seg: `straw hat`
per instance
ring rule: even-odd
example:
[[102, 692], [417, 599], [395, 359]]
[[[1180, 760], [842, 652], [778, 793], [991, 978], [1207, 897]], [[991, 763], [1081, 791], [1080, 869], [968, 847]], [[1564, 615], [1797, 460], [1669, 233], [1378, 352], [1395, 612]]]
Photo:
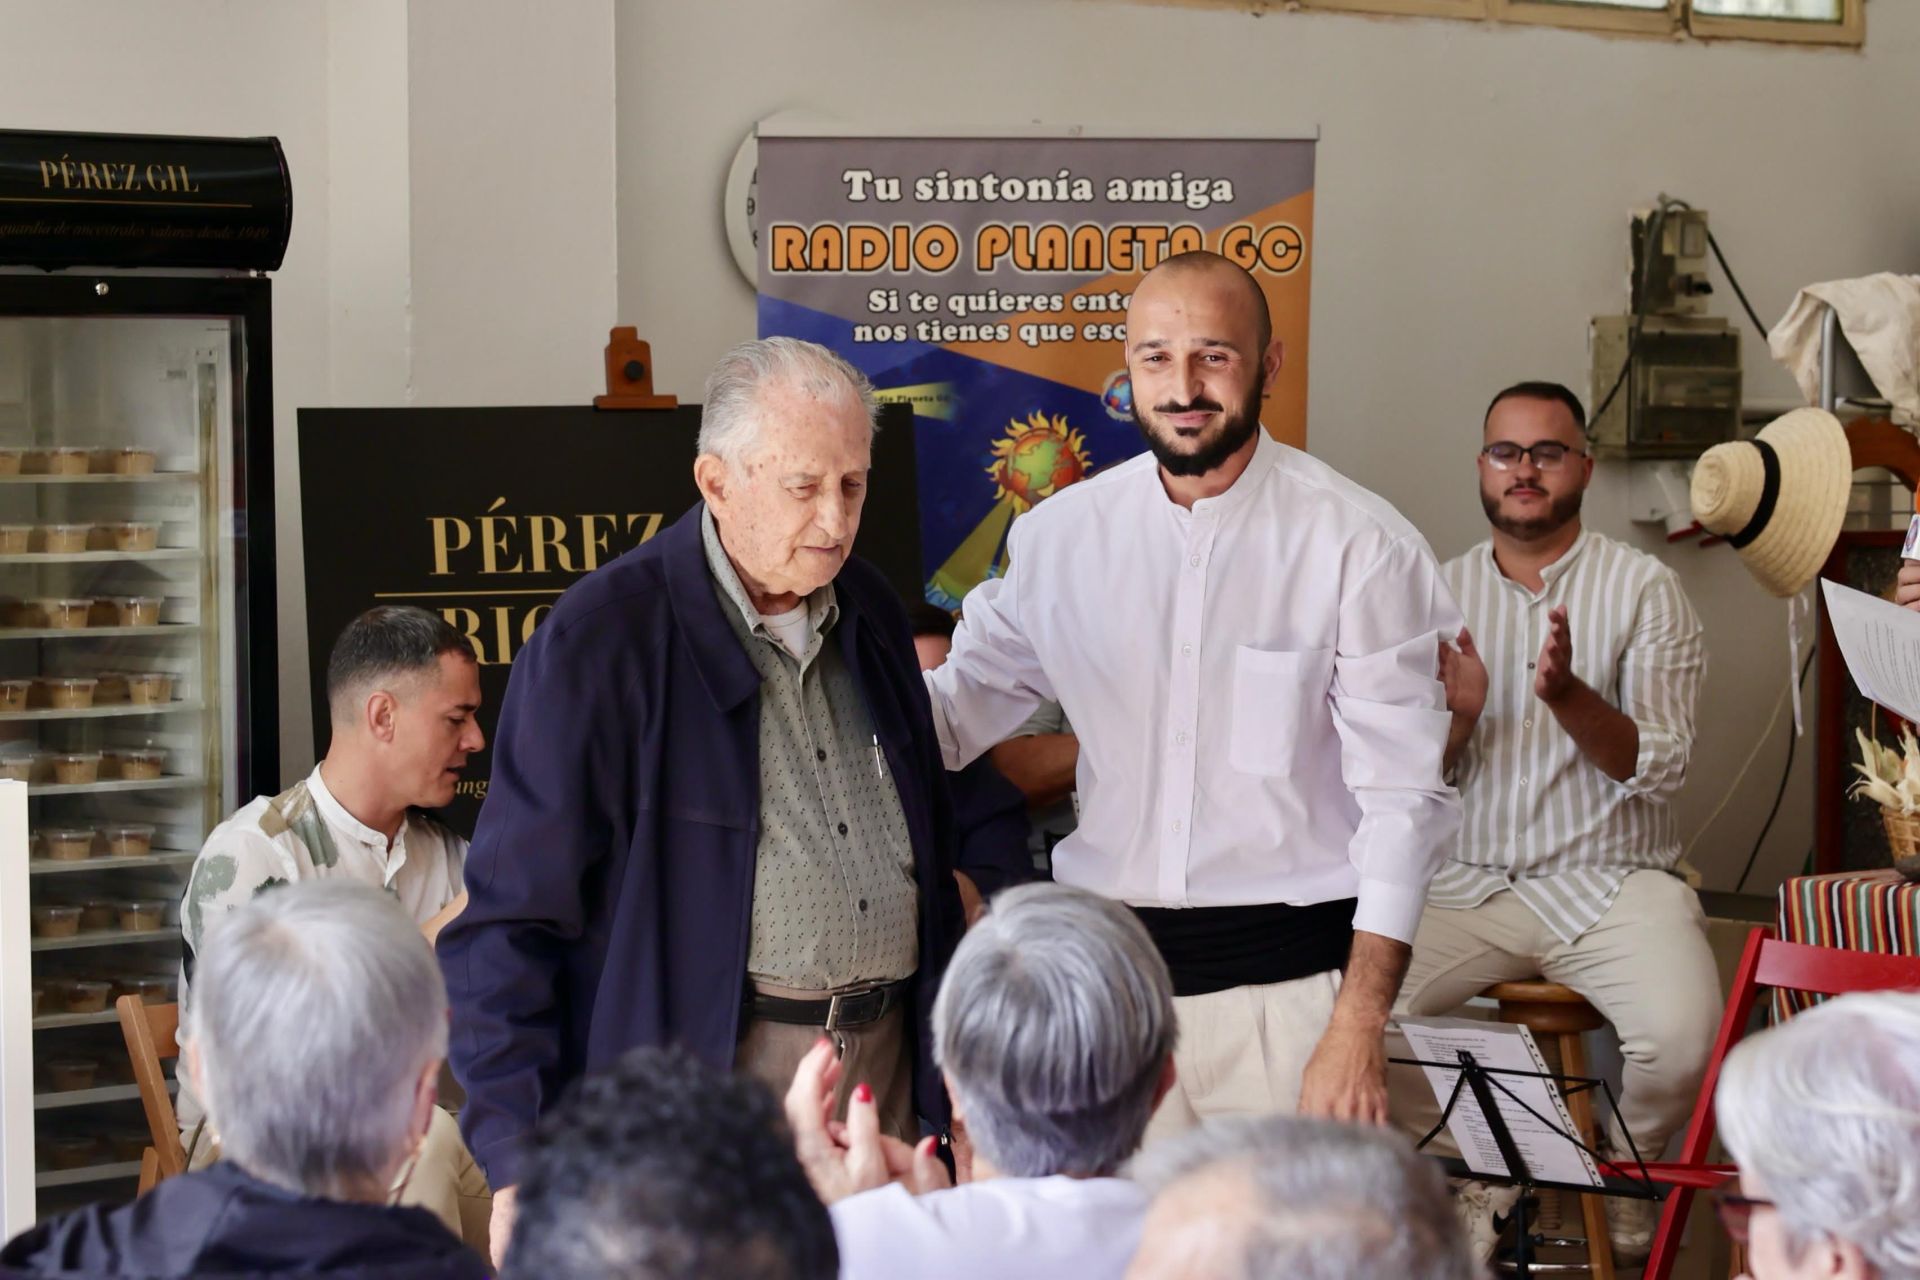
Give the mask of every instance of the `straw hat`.
[[1717, 445], [1703, 454], [1692, 476], [1691, 503], [1696, 518], [1709, 532], [1727, 537], [1761, 587], [1778, 597], [1795, 596], [1814, 579], [1834, 545], [1847, 512], [1852, 480], [1852, 462], [1848, 440], [1838, 418], [1817, 408], [1795, 409], [1764, 427], [1754, 440]]

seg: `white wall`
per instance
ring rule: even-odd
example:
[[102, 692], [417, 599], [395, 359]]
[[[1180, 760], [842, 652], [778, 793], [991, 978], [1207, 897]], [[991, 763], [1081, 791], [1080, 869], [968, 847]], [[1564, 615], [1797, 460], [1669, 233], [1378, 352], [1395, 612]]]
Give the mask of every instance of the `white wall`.
[[[788, 108], [834, 115], [858, 131], [1084, 125], [1175, 136], [1320, 127], [1309, 432], [1312, 450], [1397, 503], [1447, 556], [1483, 535], [1472, 462], [1481, 411], [1492, 390], [1524, 376], [1587, 387], [1586, 318], [1624, 308], [1626, 212], [1665, 190], [1705, 207], [1754, 304], [1772, 321], [1802, 283], [1891, 267], [1920, 269], [1920, 132], [1912, 129], [1911, 69], [1920, 57], [1920, 3], [1873, 3], [1865, 53], [1615, 39], [1574, 32], [1330, 14], [1249, 13], [1063, 0], [846, 0], [802, 6], [777, 0], [622, 0], [619, 9], [620, 315], [653, 342], [663, 387], [687, 397], [724, 346], [754, 331], [753, 295], [734, 270], [721, 237], [720, 196], [730, 155], [757, 118]], [[1587, 504], [1592, 525], [1660, 554], [1676, 567], [1707, 625], [1712, 664], [1692, 779], [1679, 807], [1689, 836], [1722, 796], [1786, 681], [1784, 607], [1759, 596], [1726, 550], [1670, 549], [1624, 519], [1624, 481], [1605, 468]], [[1786, 737], [1777, 729], [1742, 791], [1693, 855], [1716, 887], [1732, 886], [1779, 777]], [[1791, 793], [1752, 884], [1770, 888], [1811, 846], [1811, 782], [1801, 750]], [[1784, 399], [1795, 393], [1748, 331], [1749, 398]]]

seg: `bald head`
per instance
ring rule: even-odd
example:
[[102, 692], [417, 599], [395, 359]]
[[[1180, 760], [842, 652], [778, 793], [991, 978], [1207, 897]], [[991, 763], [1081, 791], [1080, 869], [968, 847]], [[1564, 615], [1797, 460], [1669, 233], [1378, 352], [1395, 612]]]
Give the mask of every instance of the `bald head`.
[[1196, 290], [1217, 290], [1237, 309], [1244, 308], [1243, 316], [1252, 325], [1259, 349], [1263, 351], [1272, 340], [1271, 318], [1266, 296], [1250, 273], [1224, 256], [1209, 250], [1192, 250], [1166, 259], [1146, 274], [1132, 296], [1129, 313], [1143, 295], [1152, 302], [1160, 289], [1184, 293]]

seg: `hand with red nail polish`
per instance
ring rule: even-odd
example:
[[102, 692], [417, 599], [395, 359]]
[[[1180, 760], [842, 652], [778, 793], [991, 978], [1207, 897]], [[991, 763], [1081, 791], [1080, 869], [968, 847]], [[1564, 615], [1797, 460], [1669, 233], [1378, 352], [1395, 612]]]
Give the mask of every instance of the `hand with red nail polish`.
[[859, 1082], [850, 1093], [845, 1122], [834, 1119], [834, 1098], [842, 1067], [830, 1042], [823, 1038], [801, 1061], [785, 1100], [786, 1115], [794, 1134], [796, 1153], [817, 1194], [826, 1204], [898, 1180], [915, 1194], [949, 1185], [930, 1141], [916, 1148], [882, 1133], [873, 1091], [867, 1082]]

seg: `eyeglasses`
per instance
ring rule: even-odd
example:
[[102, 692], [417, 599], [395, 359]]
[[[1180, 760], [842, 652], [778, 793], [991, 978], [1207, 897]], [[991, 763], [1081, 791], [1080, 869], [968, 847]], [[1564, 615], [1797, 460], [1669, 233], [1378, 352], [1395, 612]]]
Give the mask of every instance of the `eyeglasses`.
[[1775, 1207], [1774, 1202], [1763, 1199], [1752, 1198], [1728, 1192], [1723, 1192], [1715, 1196], [1715, 1209], [1722, 1226], [1731, 1240], [1744, 1246], [1749, 1240], [1751, 1217], [1755, 1210], [1764, 1208], [1770, 1209]]
[[1545, 472], [1556, 471], [1562, 466], [1569, 454], [1584, 457], [1586, 452], [1554, 441], [1542, 441], [1529, 446], [1523, 446], [1510, 442], [1498, 442], [1484, 447], [1480, 453], [1496, 470], [1506, 471], [1514, 467], [1522, 457], [1527, 457], [1538, 470]]

